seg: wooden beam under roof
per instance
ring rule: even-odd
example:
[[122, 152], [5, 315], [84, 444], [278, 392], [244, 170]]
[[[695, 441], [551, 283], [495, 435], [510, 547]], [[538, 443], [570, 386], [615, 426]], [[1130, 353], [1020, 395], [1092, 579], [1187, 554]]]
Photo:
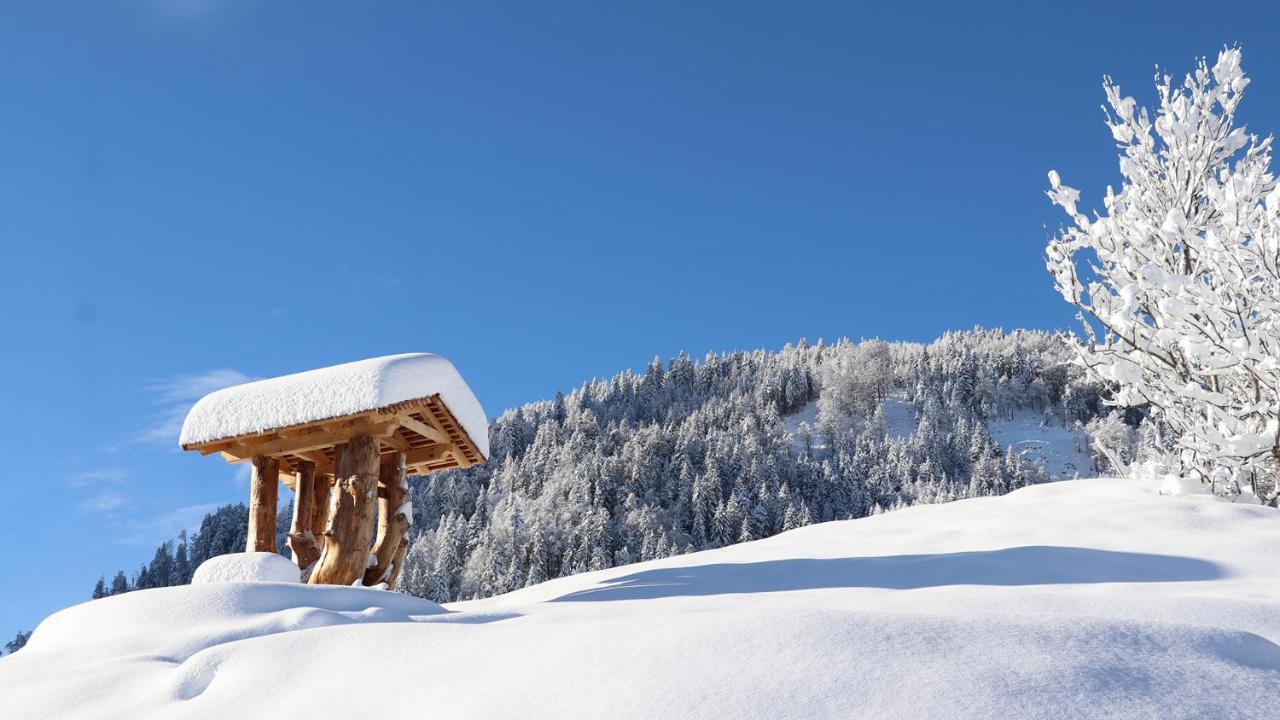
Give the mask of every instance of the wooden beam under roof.
[[436, 396], [407, 401], [373, 411], [259, 432], [244, 436], [184, 445], [184, 449], [197, 450], [203, 454], [219, 453], [230, 463], [241, 463], [256, 455], [276, 457], [280, 462], [281, 479], [292, 489], [296, 480], [294, 476], [300, 461], [315, 462], [317, 474], [332, 474], [335, 467], [335, 447], [357, 435], [366, 434], [378, 439], [381, 454], [405, 452], [408, 465], [417, 475], [452, 468], [466, 468], [483, 462], [484, 458], [446, 405]]
[[181, 446], [184, 451], [196, 450], [205, 455], [220, 451], [231, 445], [241, 444], [245, 441], [258, 438], [269, 439], [330, 426], [336, 424], [374, 417], [392, 417], [398, 415], [405, 415], [423, 408], [433, 401], [434, 395], [401, 402], [378, 409], [354, 413], [347, 415], [321, 419], [277, 428], [269, 428], [258, 432], [227, 438], [220, 438], [203, 442], [187, 443]]
[[284, 453], [296, 454], [330, 447], [358, 436], [367, 436], [377, 439], [385, 437], [399, 426], [395, 417], [388, 420], [382, 420], [375, 422], [351, 422], [334, 429], [323, 429], [294, 437], [274, 438], [266, 441], [234, 446], [230, 449], [223, 451], [224, 457], [237, 457], [229, 462], [241, 462], [255, 456], [271, 456]]
[[452, 441], [444, 432], [439, 429], [410, 416], [407, 415], [400, 418], [401, 426], [433, 441], [437, 443], [451, 445]]

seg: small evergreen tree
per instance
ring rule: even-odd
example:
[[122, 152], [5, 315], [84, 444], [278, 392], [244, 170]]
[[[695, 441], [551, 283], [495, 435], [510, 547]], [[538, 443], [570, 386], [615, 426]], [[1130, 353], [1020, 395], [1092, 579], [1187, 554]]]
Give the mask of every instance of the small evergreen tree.
[[16, 652], [24, 647], [27, 643], [32, 635], [32, 631], [21, 632], [20, 630], [12, 641], [7, 642], [4, 646], [6, 653], [11, 654]]

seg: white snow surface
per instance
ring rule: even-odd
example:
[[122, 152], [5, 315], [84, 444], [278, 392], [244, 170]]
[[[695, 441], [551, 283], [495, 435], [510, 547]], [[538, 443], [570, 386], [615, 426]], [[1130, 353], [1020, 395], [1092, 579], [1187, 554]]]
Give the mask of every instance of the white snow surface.
[[1085, 433], [1045, 419], [1043, 414], [1030, 410], [1017, 411], [1010, 419], [988, 419], [987, 431], [1002, 450], [1011, 447], [1026, 460], [1043, 465], [1051, 477], [1058, 479], [1068, 479], [1093, 475], [1092, 460], [1087, 451], [1088, 438]]
[[807, 403], [793, 414], [782, 417], [783, 428], [790, 438], [791, 444], [797, 453], [807, 450], [817, 450], [824, 451], [828, 449], [828, 442], [819, 428], [819, 415], [818, 402], [814, 400]]
[[244, 552], [216, 556], [205, 561], [195, 570], [191, 582], [195, 584], [235, 582], [271, 582], [298, 583], [300, 579], [300, 569], [290, 560], [276, 553], [266, 552]]
[[440, 356], [427, 353], [411, 353], [367, 359], [229, 387], [209, 394], [195, 404], [186, 417], [179, 440], [180, 445], [205, 442], [369, 411], [397, 403], [438, 394], [485, 458], [489, 452], [487, 419], [482, 406], [450, 361]]
[[[1071, 479], [1093, 474], [1092, 461], [1087, 451], [1087, 434], [1046, 420], [1042, 413], [1029, 410], [1017, 411], [1011, 418], [992, 418], [985, 423], [987, 431], [1002, 450], [1011, 447], [1030, 463], [1042, 465], [1053, 479]], [[829, 445], [818, 428], [818, 402], [812, 400], [796, 412], [782, 418], [784, 431], [788, 433], [797, 452], [805, 450], [807, 442], [817, 451], [829, 450]], [[895, 440], [910, 438], [918, 431], [917, 407], [899, 394], [887, 398], [882, 402], [885, 436]]]
[[889, 439], [901, 439], [908, 438], [916, 433], [918, 426], [917, 412], [914, 404], [901, 397], [889, 397], [884, 400], [881, 405], [884, 418], [885, 434]]
[[858, 520], [813, 525], [757, 542], [558, 579], [498, 597], [440, 607], [390, 591], [264, 583], [224, 583], [140, 591], [77, 605], [45, 619], [24, 650], [0, 660], [0, 689], [5, 717], [171, 718], [265, 717], [620, 718], [1275, 718], [1280, 702], [1280, 516], [1274, 509], [1220, 502], [1207, 495], [1160, 496], [1149, 481], [1094, 479], [1037, 485], [1002, 497], [914, 507]]

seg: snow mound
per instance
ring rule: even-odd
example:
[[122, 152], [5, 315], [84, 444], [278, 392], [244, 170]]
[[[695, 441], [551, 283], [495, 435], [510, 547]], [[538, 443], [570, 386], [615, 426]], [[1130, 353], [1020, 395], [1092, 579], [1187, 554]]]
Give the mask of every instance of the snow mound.
[[192, 584], [236, 582], [267, 582], [298, 583], [300, 579], [300, 570], [291, 561], [276, 553], [264, 552], [246, 552], [216, 556], [205, 561], [196, 569], [191, 580]]
[[[264, 679], [280, 678], [286, 662], [257, 678], [236, 678], [219, 674], [218, 654], [229, 647], [251, 648], [273, 637], [302, 637], [321, 628], [382, 623], [407, 623], [444, 613], [440, 605], [401, 594], [361, 588], [263, 583], [215, 583], [136, 591], [89, 602], [55, 613], [40, 624], [38, 634], [22, 651], [0, 662], [0, 695], [5, 698], [4, 718], [34, 718], [209, 717], [217, 714], [189, 707], [186, 702], [210, 687], [236, 690], [242, 708], [237, 717], [261, 716], [255, 699], [264, 696]], [[316, 681], [332, 681], [333, 672], [316, 670]], [[297, 717], [287, 709], [275, 716]], [[334, 716], [322, 710], [316, 717]]]
[[1160, 493], [1167, 495], [1196, 494], [1205, 492], [1203, 483], [1196, 479], [1192, 478], [1184, 478], [1170, 474], [1164, 477], [1160, 486]]
[[375, 410], [397, 403], [438, 394], [485, 457], [489, 454], [487, 420], [482, 406], [451, 363], [443, 357], [427, 353], [410, 353], [368, 359], [229, 387], [207, 395], [193, 406], [183, 424], [179, 445], [189, 445]]
[[[559, 579], [497, 597], [441, 607], [396, 593], [365, 589], [258, 583], [221, 583], [142, 591], [85, 603], [53, 615], [37, 628], [27, 648], [0, 661], [0, 692], [7, 717], [307, 717], [392, 716], [576, 718], [874, 718], [1275, 718], [1280, 704], [1280, 514], [1271, 508], [1217, 502], [1208, 495], [1160, 496], [1149, 481], [1077, 480], [1033, 486], [1001, 497], [913, 507], [858, 520], [812, 525], [765, 540]], [[339, 668], [378, 668], [376, 683], [367, 673], [334, 673]]]

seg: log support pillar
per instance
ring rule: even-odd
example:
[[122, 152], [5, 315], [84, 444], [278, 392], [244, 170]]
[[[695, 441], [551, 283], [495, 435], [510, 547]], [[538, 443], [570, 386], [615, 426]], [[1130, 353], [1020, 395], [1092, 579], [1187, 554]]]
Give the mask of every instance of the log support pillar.
[[279, 463], [276, 458], [256, 456], [252, 458], [252, 474], [250, 488], [250, 503], [246, 552], [276, 552], [276, 521], [279, 479]]
[[393, 586], [403, 559], [402, 546], [406, 543], [408, 530], [412, 522], [409, 509], [406, 505], [406, 456], [402, 451], [383, 457], [379, 468], [378, 491], [377, 533], [372, 552], [377, 562], [367, 569], [363, 576], [363, 585], [371, 586], [386, 582], [389, 588]]
[[313, 491], [312, 514], [309, 519], [309, 528], [317, 543], [317, 549], [328, 525], [330, 492], [333, 481], [333, 475], [323, 475], [318, 473], [313, 476]]
[[307, 582], [314, 584], [350, 585], [362, 578], [369, 565], [368, 560], [373, 531], [379, 469], [379, 448], [377, 440], [368, 436], [358, 436], [337, 447], [336, 472], [328, 503], [329, 511], [320, 557]]
[[295, 564], [305, 573], [319, 558], [320, 552], [316, 537], [312, 531], [312, 525], [317, 497], [315, 463], [303, 460], [298, 463], [295, 487], [294, 510], [287, 541], [292, 553]]

